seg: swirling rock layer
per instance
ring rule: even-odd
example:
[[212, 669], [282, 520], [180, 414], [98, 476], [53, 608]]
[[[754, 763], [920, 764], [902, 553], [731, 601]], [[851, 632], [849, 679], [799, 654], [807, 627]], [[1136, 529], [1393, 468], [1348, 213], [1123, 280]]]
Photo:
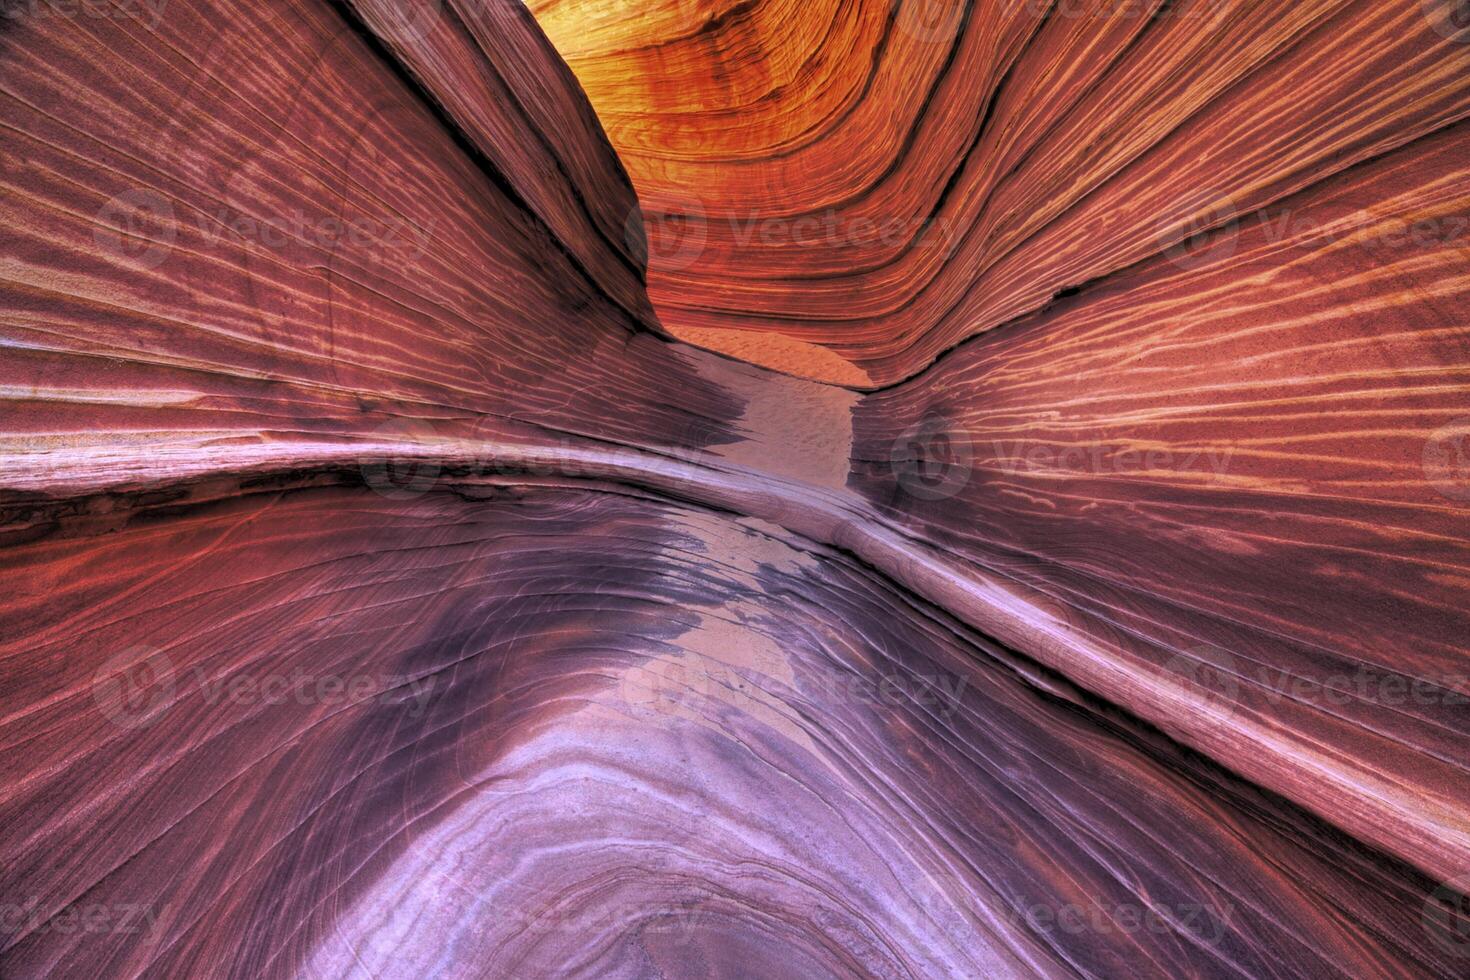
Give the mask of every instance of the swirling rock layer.
[[617, 0], [539, 0], [531, 5], [588, 90], [654, 221], [650, 291], [667, 327], [679, 336], [790, 372], [861, 387], [888, 385], [910, 376], [957, 343], [1045, 308], [1054, 297], [1110, 277], [1186, 240], [1463, 120], [1470, 91], [1470, 53], [1463, 43], [1463, 8], [1437, 0], [1283, 3], [1224, 0], [1043, 0], [1003, 3], [938, 0], [664, 3], [651, 15], [630, 18]]
[[1452, 3], [655, 3], [635, 16], [603, 0], [271, 1], [248, 12], [219, 0], [71, 5], [7, 2], [0, 32], [3, 218], [0, 400], [0, 976], [1160, 976], [1462, 976], [1470, 959], [1470, 715], [1466, 292], [1470, 289], [1470, 51]]

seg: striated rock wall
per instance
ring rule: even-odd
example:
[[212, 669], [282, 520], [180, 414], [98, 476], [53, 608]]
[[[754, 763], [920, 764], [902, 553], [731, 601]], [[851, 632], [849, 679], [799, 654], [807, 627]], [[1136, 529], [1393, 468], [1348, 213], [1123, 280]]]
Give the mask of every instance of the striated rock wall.
[[1180, 3], [658, 2], [637, 9], [600, 0], [313, 0], [6, 3], [0, 26], [0, 577], [0, 976], [251, 976], [1462, 976], [1470, 959], [1470, 663], [1467, 294], [1470, 288], [1470, 47], [1455, 3]]

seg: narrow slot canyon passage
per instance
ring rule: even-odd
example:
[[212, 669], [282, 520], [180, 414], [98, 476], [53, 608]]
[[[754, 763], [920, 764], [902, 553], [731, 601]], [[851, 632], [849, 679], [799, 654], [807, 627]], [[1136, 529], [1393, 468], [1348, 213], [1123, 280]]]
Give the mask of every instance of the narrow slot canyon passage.
[[1470, 966], [1470, 15], [1457, 0], [455, 0], [0, 0], [0, 978], [1466, 977]]

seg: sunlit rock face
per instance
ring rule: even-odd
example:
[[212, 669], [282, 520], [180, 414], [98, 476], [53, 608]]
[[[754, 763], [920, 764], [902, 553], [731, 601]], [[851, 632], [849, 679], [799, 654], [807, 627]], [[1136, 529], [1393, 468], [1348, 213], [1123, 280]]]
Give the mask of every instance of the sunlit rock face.
[[0, 977], [327, 977], [1462, 977], [1470, 970], [1470, 340], [1470, 21], [1454, 2], [678, 2], [390, 0], [74, 4], [3, 0], [0, 47], [4, 251], [0, 256]]
[[[1355, 170], [1462, 120], [1470, 81], [1462, 33], [1470, 18], [1454, 0], [1255, 2], [1251, 0], [761, 0], [666, 0], [632, 7], [623, 0], [532, 0], [531, 6], [587, 90], [652, 217], [650, 291], [668, 329], [691, 342], [802, 375], [854, 386], [884, 386], [907, 378], [965, 339], [1016, 322], [1077, 287], [1094, 289], [1182, 242], [1333, 179], [1351, 184]], [[1349, 196], [1343, 212], [1369, 204]]]

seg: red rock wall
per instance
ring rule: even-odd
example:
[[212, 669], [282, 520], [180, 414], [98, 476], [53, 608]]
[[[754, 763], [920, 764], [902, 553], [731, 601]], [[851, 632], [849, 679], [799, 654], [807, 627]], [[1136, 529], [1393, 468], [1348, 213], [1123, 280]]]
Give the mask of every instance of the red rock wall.
[[[55, 5], [27, 0], [0, 19], [3, 262], [0, 309], [0, 976], [1461, 976], [1470, 962], [1466, 478], [1470, 55], [1453, 3], [1176, 4], [660, 3], [638, 11], [600, 0], [465, 0]], [[868, 223], [923, 230], [924, 240], [865, 240]]]
[[1450, 0], [1279, 3], [1274, 0], [1040, 0], [1006, 3], [923, 0], [668, 4], [665, 17], [630, 16], [618, 0], [536, 0], [532, 5], [596, 104], [654, 222], [651, 292], [668, 329], [694, 343], [751, 357], [781, 369], [859, 387], [888, 385], [910, 376], [961, 341], [1040, 310], [1057, 294], [1105, 280], [1176, 244], [1405, 147], [1466, 117], [1470, 51], [1448, 36], [1464, 11]]

